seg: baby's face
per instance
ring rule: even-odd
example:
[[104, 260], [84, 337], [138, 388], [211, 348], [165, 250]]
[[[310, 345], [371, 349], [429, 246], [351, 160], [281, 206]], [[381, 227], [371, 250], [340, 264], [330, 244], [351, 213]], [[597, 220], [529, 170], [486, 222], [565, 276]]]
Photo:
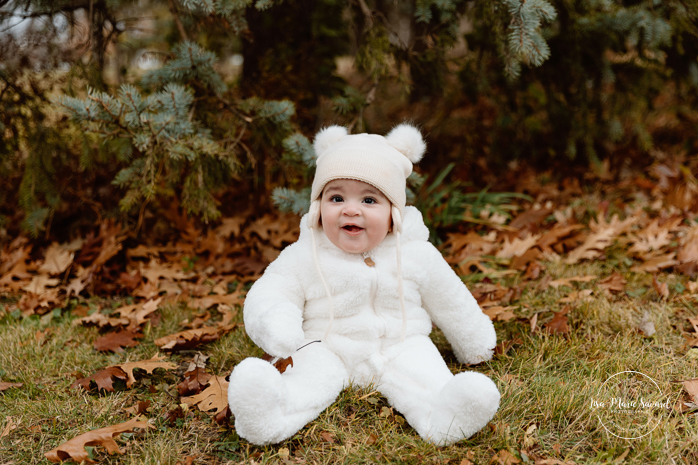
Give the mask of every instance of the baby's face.
[[391, 203], [378, 189], [366, 183], [360, 181], [344, 179], [332, 181], [326, 185], [323, 191], [321, 201], [321, 222], [326, 235], [333, 244], [348, 253], [361, 253], [369, 251], [382, 242], [389, 232], [391, 221]]

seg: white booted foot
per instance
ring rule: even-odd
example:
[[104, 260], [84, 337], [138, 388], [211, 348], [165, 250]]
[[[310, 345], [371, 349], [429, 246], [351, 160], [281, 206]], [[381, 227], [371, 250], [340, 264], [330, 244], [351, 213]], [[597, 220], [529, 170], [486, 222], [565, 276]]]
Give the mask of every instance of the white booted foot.
[[491, 379], [484, 375], [476, 372], [467, 372], [458, 374], [444, 386], [435, 398], [434, 407], [430, 416], [428, 426], [427, 440], [437, 445], [449, 445], [473, 435], [487, 424], [498, 410], [500, 398], [500, 394], [496, 386]]
[[284, 434], [284, 412], [286, 397], [284, 382], [278, 370], [270, 363], [257, 358], [247, 358], [235, 367], [231, 375], [228, 390], [228, 400], [232, 414], [235, 416], [235, 426], [237, 434], [255, 445], [263, 445], [277, 443], [285, 439]]

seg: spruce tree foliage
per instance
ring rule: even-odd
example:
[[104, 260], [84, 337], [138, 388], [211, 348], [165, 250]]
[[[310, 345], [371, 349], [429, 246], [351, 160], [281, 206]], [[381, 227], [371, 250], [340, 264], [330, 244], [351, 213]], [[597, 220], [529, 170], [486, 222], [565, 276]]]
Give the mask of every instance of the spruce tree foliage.
[[[364, 88], [344, 86], [332, 100], [332, 108], [348, 128], [356, 132], [370, 131], [364, 116], [365, 109], [374, 102], [377, 89], [382, 81], [393, 79], [405, 87], [415, 99], [442, 93], [445, 76], [448, 72], [446, 54], [458, 41], [460, 20], [473, 2], [428, 0], [398, 3], [360, 0], [350, 8], [355, 66], [368, 77]], [[514, 77], [518, 74], [522, 62], [531, 66], [540, 66], [549, 55], [542, 33], [542, 25], [555, 19], [555, 9], [545, 0], [505, 0], [501, 2], [480, 2], [494, 5], [495, 9], [508, 15], [498, 14], [496, 26], [508, 31], [509, 43], [500, 37], [503, 52], [506, 56], [506, 71]], [[309, 208], [308, 187], [302, 183], [297, 189], [286, 187], [274, 190], [273, 200], [282, 211], [304, 213]], [[306, 167], [302, 179], [312, 179], [313, 165], [312, 147], [308, 142], [304, 149], [285, 147], [284, 160], [298, 168], [304, 166], [299, 162], [304, 160]], [[411, 32], [406, 42], [395, 27], [399, 22], [388, 20], [396, 17], [410, 20]], [[414, 172], [407, 189], [408, 200], [415, 198], [415, 192], [424, 180]], [[391, 76], [397, 68], [397, 76]]]
[[[691, 70], [698, 71], [697, 37], [698, 1], [646, 0], [629, 2], [609, 0], [577, 1], [551, 0], [557, 15], [556, 19], [540, 31], [549, 49], [548, 59], [537, 68], [524, 68], [507, 73], [502, 71], [501, 43], [490, 32], [496, 28], [492, 6], [477, 3], [474, 16], [482, 19], [465, 38], [472, 52], [463, 62], [460, 73], [463, 92], [470, 103], [488, 101], [496, 111], [496, 125], [486, 129], [473, 120], [475, 129], [489, 133], [491, 154], [502, 162], [517, 159], [541, 161], [557, 157], [596, 162], [625, 148], [638, 153], [647, 153], [655, 146], [648, 125], [654, 107], [653, 100], [671, 85], [679, 96], [683, 95], [693, 102], [698, 81], [691, 80]], [[518, 79], [511, 79], [511, 74], [519, 74]], [[514, 30], [510, 27], [510, 45]]]
[[198, 127], [188, 119], [194, 92], [179, 84], [167, 84], [162, 91], [144, 96], [133, 85], [125, 84], [114, 97], [104, 92], [89, 90], [86, 100], [64, 96], [58, 98], [56, 102], [71, 113], [73, 119], [83, 125], [85, 131], [102, 134], [104, 143], [108, 144], [113, 141], [118, 149], [116, 161], [128, 165], [117, 173], [113, 183], [128, 190], [120, 203], [123, 210], [129, 211], [152, 199], [161, 189], [160, 182], [163, 177], [168, 181], [167, 189], [173, 189], [183, 180], [182, 198], [184, 207], [190, 212], [200, 214], [205, 221], [217, 218], [218, 212], [211, 192], [230, 179], [223, 174], [235, 172], [235, 157], [213, 141], [205, 128]]
[[[301, 213], [307, 210], [315, 157], [308, 137], [329, 122], [347, 125], [351, 132], [385, 132], [420, 104], [434, 111], [416, 122], [429, 134], [430, 161], [442, 167], [457, 161], [452, 173], [467, 172], [460, 161], [487, 153], [490, 160], [532, 159], [545, 160], [560, 156], [593, 161], [626, 146], [645, 154], [654, 144], [647, 116], [653, 112], [654, 98], [673, 85], [686, 113], [695, 100], [698, 77], [698, 0], [409, 0], [394, 2], [379, 0], [93, 0], [0, 0], [0, 129], [5, 136], [0, 143], [0, 175], [8, 175], [8, 188], [0, 190], [0, 214], [11, 215], [18, 204], [25, 212], [24, 228], [37, 235], [57, 212], [64, 215], [66, 201], [95, 202], [91, 209], [108, 215], [97, 206], [117, 192], [129, 221], [137, 221], [154, 198], [178, 198], [187, 210], [211, 221], [220, 213], [215, 194], [227, 185], [247, 185], [262, 206], [275, 185], [284, 186], [272, 195], [282, 209]], [[147, 49], [161, 60], [161, 66], [144, 74], [134, 69], [135, 50]], [[336, 74], [336, 57], [350, 55], [362, 78], [346, 82]], [[219, 71], [231, 53], [241, 53], [245, 63], [236, 82]], [[411, 178], [409, 195], [424, 188], [424, 177]], [[141, 19], [157, 32], [155, 37], [144, 37]], [[478, 107], [472, 120], [462, 119], [463, 108]], [[11, 24], [24, 17], [32, 26], [19, 30]], [[397, 89], [402, 91], [394, 102], [382, 101]], [[108, 72], [115, 48], [119, 66]], [[446, 197], [475, 202], [472, 198], [449, 193]], [[76, 193], [75, 184], [94, 184]]]
[[[84, 38], [92, 48], [88, 50], [90, 59], [64, 54], [45, 66], [70, 93], [49, 100], [47, 93], [52, 87], [43, 88], [36, 72], [24, 69], [32, 55], [18, 58], [16, 63], [3, 63], [0, 76], [5, 85], [0, 94], [4, 107], [2, 118], [4, 133], [16, 136], [3, 146], [2, 169], [23, 171], [18, 200], [25, 213], [24, 229], [37, 236], [61, 203], [61, 194], [70, 189], [57, 174], [56, 162], [62, 170], [86, 172], [107, 164], [112, 170], [112, 184], [122, 190], [120, 205], [123, 212], [138, 212], [139, 226], [146, 206], [152, 198], [176, 196], [186, 210], [208, 221], [220, 215], [214, 193], [226, 186], [247, 166], [256, 164], [254, 158], [259, 151], [275, 151], [292, 129], [290, 121], [296, 111], [292, 102], [263, 100], [258, 98], [230, 99], [226, 83], [214, 67], [220, 59], [193, 40], [174, 42], [163, 66], [147, 73], [140, 79], [111, 90], [104, 87], [103, 79], [93, 79], [92, 68], [102, 72], [104, 52], [110, 40], [124, 32], [129, 24], [119, 18], [131, 12], [134, 2], [127, 0], [89, 1], [94, 20], [88, 26], [100, 32], [99, 51], [90, 36]], [[72, 30], [73, 16], [88, 13], [88, 3], [75, 1], [49, 2], [23, 0], [6, 3], [0, 13], [0, 22], [10, 26], [17, 17], [42, 18], [54, 33], [39, 44], [39, 57], [61, 44], [60, 35]], [[202, 19], [196, 15], [213, 4], [215, 13], [221, 13], [237, 33], [244, 27], [244, 17], [234, 23], [235, 16], [245, 15], [245, 3], [231, 9], [232, 2], [189, 2], [172, 9], [173, 18], [181, 25], [181, 14], [190, 25]], [[82, 152], [79, 160], [61, 156], [75, 151], [65, 127], [43, 127], [41, 121], [56, 109], [68, 113], [81, 128]], [[27, 33], [3, 36], [2, 49], [21, 51], [22, 42], [46, 30], [29, 28]], [[73, 88], [75, 69], [89, 69], [77, 81], [93, 84], [84, 98], [69, 96], [80, 88]], [[183, 36], [201, 37], [201, 31], [192, 26], [193, 31], [180, 30]], [[174, 7], [176, 2], [154, 2], [147, 7], [157, 9], [160, 3]], [[56, 71], [56, 67], [73, 66], [68, 73]], [[239, 159], [240, 152], [247, 155], [247, 164]], [[269, 5], [260, 1], [258, 7], [265, 8]]]

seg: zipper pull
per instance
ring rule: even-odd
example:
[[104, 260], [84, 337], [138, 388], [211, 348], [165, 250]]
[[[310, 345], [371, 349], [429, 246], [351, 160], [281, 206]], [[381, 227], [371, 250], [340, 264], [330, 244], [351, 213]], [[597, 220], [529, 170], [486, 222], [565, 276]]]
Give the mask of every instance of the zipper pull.
[[375, 266], [375, 264], [368, 254], [368, 252], [365, 252], [363, 253], [364, 261], [369, 267], [371, 267]]

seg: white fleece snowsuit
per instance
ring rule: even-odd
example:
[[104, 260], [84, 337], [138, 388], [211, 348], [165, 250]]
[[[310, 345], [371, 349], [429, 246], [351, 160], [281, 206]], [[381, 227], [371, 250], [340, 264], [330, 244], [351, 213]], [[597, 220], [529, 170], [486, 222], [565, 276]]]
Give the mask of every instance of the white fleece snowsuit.
[[[330, 289], [334, 303], [334, 317], [329, 333], [325, 336], [330, 321], [327, 295], [314, 266], [309, 229], [303, 216], [299, 241], [285, 248], [248, 292], [244, 307], [245, 328], [251, 339], [269, 354], [282, 357], [292, 356], [294, 365], [281, 374], [268, 362], [255, 358], [247, 358], [235, 367], [230, 377], [229, 401], [238, 434], [252, 443], [260, 445], [280, 442], [292, 436], [332, 403], [344, 387], [374, 385], [424, 439], [440, 445], [447, 445], [470, 436], [486, 425], [498, 409], [500, 395], [495, 385], [488, 377], [476, 372], [452, 374], [429, 337], [433, 320], [444, 333], [460, 362], [472, 364], [491, 359], [496, 342], [494, 327], [460, 279], [428, 239], [428, 231], [418, 210], [408, 206], [405, 210], [401, 240], [404, 297], [406, 310], [406, 338], [401, 342], [403, 319], [398, 293], [395, 236], [391, 233], [375, 248], [368, 253], [376, 266], [368, 266], [361, 254], [347, 253], [332, 244], [321, 229], [315, 231], [319, 264]], [[305, 343], [321, 340], [297, 351]]]

